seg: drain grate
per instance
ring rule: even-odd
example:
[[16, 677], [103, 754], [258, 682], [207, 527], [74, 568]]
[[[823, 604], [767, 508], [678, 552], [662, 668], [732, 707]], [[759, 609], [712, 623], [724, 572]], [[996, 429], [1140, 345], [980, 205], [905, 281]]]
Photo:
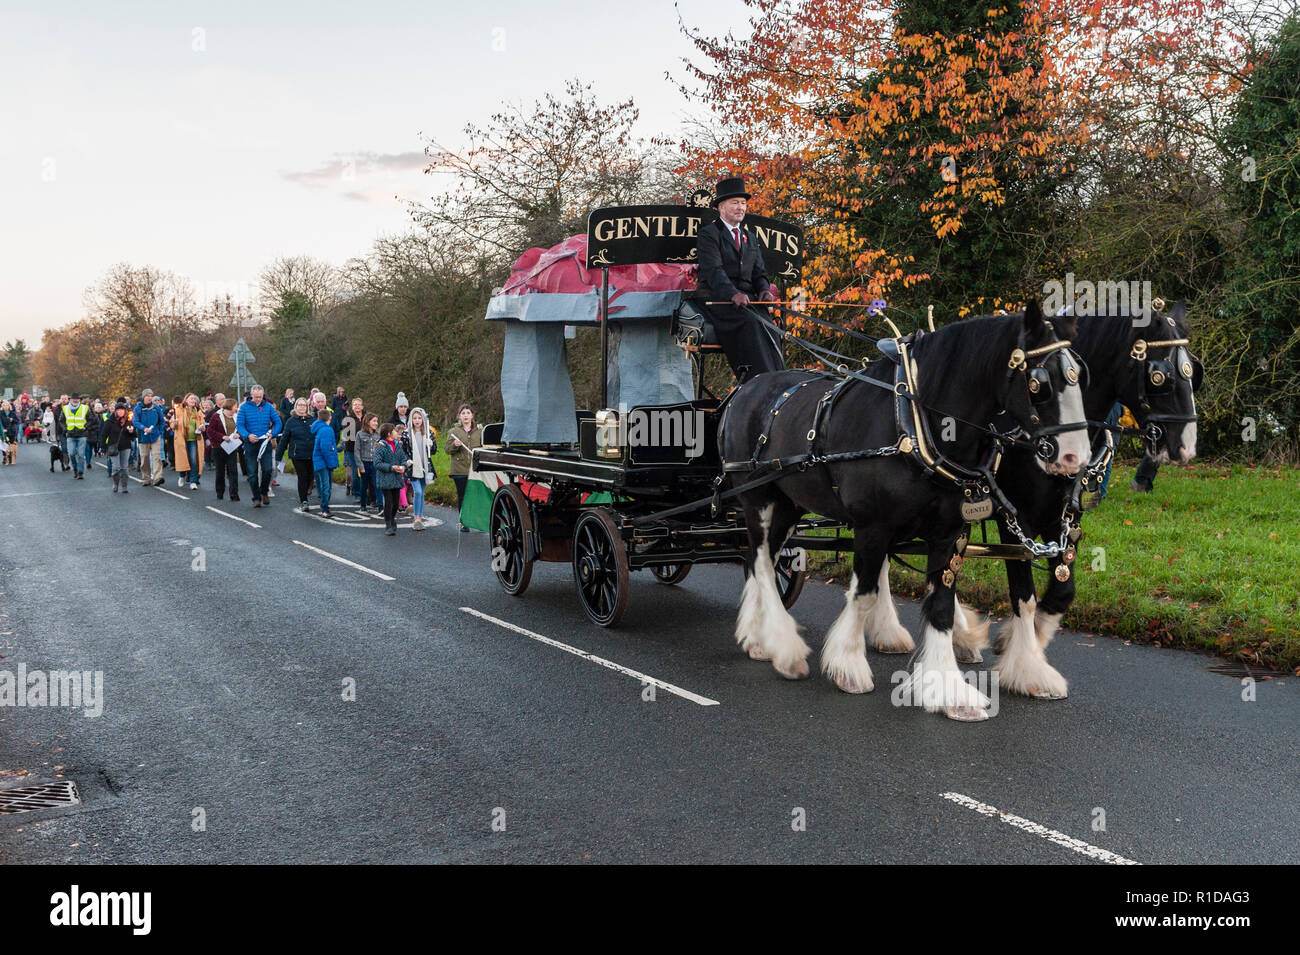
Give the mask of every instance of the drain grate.
[[0, 790], [0, 815], [71, 806], [81, 804], [81, 799], [75, 783], [68, 780], [40, 785]]
[[1246, 663], [1237, 661], [1225, 661], [1204, 667], [1209, 672], [1233, 678], [1251, 678], [1258, 681], [1273, 679], [1278, 673], [1259, 666], [1252, 666]]

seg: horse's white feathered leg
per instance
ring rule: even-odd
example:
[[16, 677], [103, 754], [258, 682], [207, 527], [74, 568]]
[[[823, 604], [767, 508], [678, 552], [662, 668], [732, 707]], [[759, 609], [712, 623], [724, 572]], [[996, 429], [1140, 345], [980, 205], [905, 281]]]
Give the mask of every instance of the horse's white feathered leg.
[[901, 686], [902, 693], [914, 700], [919, 700], [928, 712], [942, 711], [952, 719], [964, 721], [977, 721], [989, 718], [990, 699], [965, 680], [955, 658], [951, 631], [939, 631], [927, 621], [923, 628], [922, 645], [914, 658], [913, 669]]
[[832, 625], [822, 649], [821, 658], [821, 670], [843, 691], [855, 694], [869, 692], [874, 688], [872, 673], [865, 654], [864, 625], [867, 617], [878, 600], [879, 594], [857, 595], [858, 578], [854, 573], [848, 589], [845, 606]]
[[742, 594], [742, 603], [737, 620], [736, 637], [753, 659], [770, 659], [775, 669], [785, 677], [795, 679], [808, 676], [809, 668], [806, 659], [811, 650], [799, 635], [796, 622], [783, 605], [776, 585], [775, 572], [768, 545], [775, 504], [768, 504], [759, 511], [761, 539], [754, 558], [751, 576]]
[[755, 574], [751, 573], [744, 586], [735, 631], [735, 639], [753, 660], [771, 660], [770, 652], [762, 645], [763, 623], [763, 605], [760, 593], [760, 587]]
[[963, 603], [958, 599], [955, 604], [953, 641], [956, 659], [959, 663], [976, 664], [982, 662], [982, 650], [988, 647], [988, 634], [990, 623], [987, 618], [982, 619], [977, 611]]
[[1068, 696], [1068, 684], [1065, 678], [1047, 662], [1035, 629], [1036, 599], [1020, 602], [1015, 614], [1004, 624], [1005, 650], [995, 666], [999, 674], [999, 685], [1009, 691], [1045, 699], [1060, 699]]
[[1050, 644], [1058, 628], [1063, 615], [1047, 613], [1040, 608], [1035, 611], [1034, 624], [1038, 643], [1044, 650]]
[[882, 562], [878, 577], [876, 602], [869, 608], [865, 626], [873, 647], [880, 653], [907, 653], [912, 651], [915, 645], [912, 637], [899, 620], [889, 587], [889, 559], [887, 555]]

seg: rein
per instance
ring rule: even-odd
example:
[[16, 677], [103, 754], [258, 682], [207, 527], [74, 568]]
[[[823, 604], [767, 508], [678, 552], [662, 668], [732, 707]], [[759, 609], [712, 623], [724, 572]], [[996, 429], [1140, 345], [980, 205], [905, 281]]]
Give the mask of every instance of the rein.
[[[900, 386], [897, 377], [893, 385], [871, 377], [851, 365], [859, 365], [863, 370], [870, 364], [867, 359], [854, 359], [812, 342], [807, 341], [782, 328], [758, 312], [750, 311], [751, 316], [783, 340], [796, 344], [809, 352], [816, 361], [837, 374], [887, 390], [930, 413], [950, 418], [986, 435], [999, 444], [1021, 447], [1033, 451], [1045, 460], [1050, 460], [1056, 453], [1055, 434], [1084, 427], [1088, 422], [1063, 422], [1054, 426], [1037, 428], [1031, 433], [1018, 426], [1009, 432], [1001, 432], [990, 426], [977, 423], [952, 413], [922, 403], [913, 382]], [[1029, 375], [1029, 359], [1042, 357], [1058, 350], [1072, 348], [1070, 340], [1062, 340], [1027, 352], [1023, 347], [1023, 329], [1008, 362], [1008, 383], [1018, 370], [1026, 373], [1031, 394], [1038, 391]], [[894, 350], [901, 353], [906, 338], [872, 338], [863, 334], [778, 305], [779, 310], [802, 320], [806, 320], [832, 331], [872, 343], [880, 347], [882, 342], [892, 342]]]

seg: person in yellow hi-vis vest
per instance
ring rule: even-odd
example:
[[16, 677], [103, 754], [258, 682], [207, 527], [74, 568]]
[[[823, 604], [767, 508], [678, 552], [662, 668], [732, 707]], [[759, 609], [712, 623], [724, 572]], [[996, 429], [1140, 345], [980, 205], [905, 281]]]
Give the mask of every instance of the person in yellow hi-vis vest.
[[90, 407], [82, 401], [82, 395], [71, 395], [68, 404], [64, 406], [61, 411], [64, 429], [68, 445], [68, 451], [75, 479], [83, 480], [86, 463], [87, 433], [88, 417], [91, 412]]

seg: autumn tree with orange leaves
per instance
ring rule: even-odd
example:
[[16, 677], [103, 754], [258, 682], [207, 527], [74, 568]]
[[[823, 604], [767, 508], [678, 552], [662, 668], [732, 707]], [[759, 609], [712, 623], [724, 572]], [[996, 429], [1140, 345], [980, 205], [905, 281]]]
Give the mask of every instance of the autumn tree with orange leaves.
[[749, 35], [712, 38], [690, 32], [701, 59], [687, 65], [690, 92], [710, 107], [718, 148], [688, 149], [682, 172], [704, 183], [725, 172], [743, 173], [760, 192], [755, 211], [794, 218], [809, 229], [804, 285], [813, 296], [853, 302], [885, 296], [895, 305], [935, 304], [940, 319], [1022, 296], [1076, 264], [1075, 214], [1104, 184], [1101, 172], [1122, 158], [1152, 161], [1213, 133], [1218, 105], [1240, 79], [1223, 65], [1234, 62], [1233, 38], [1219, 14], [1223, 3], [1185, 0], [1103, 0], [1083, 5], [1065, 0], [1030, 0], [978, 7], [939, 0], [746, 0], [752, 12]]

